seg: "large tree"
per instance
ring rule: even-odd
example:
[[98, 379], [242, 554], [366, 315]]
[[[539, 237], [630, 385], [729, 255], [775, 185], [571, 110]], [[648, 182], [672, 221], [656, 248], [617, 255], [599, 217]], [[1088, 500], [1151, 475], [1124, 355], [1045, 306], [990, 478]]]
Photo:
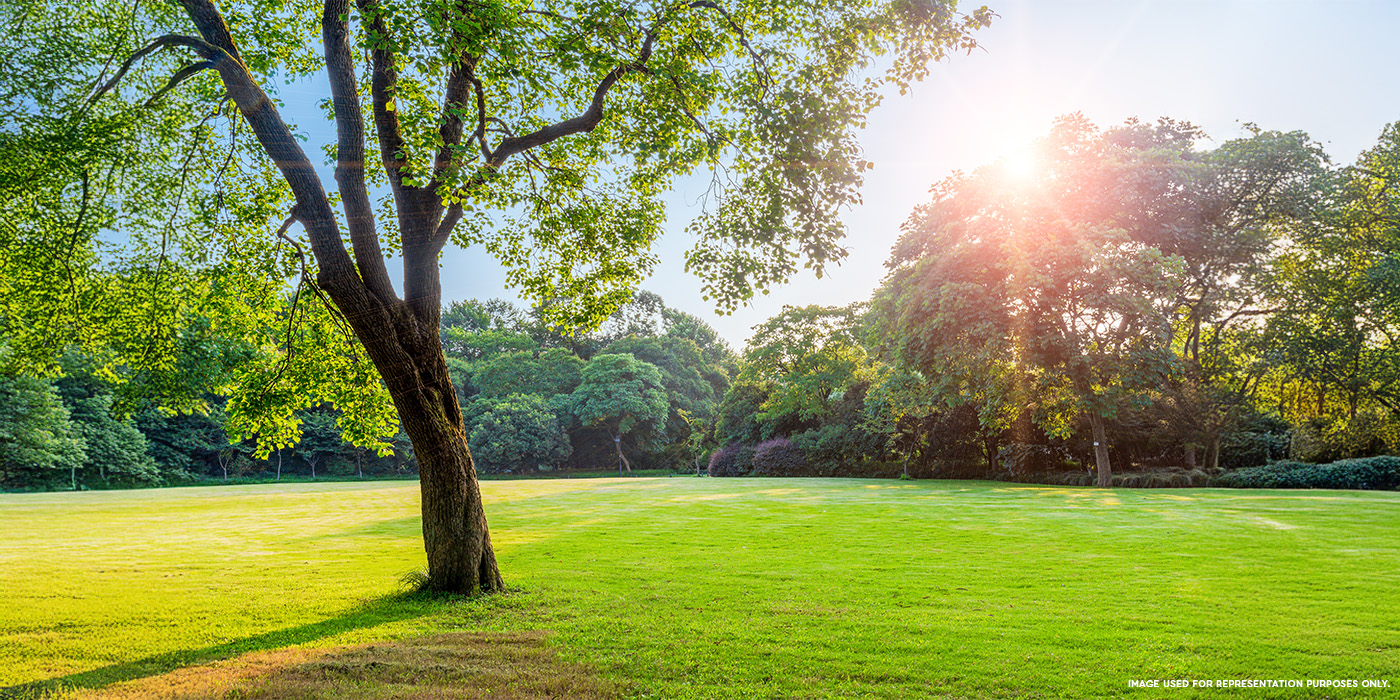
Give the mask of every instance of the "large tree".
[[[563, 5], [515, 0], [330, 0], [250, 1], [178, 0], [179, 12], [136, 5], [126, 30], [151, 42], [113, 70], [91, 68], [106, 100], [145, 102], [119, 79], [143, 60], [190, 56], [161, 90], [229, 100], [235, 111], [221, 112], [257, 153], [245, 157], [274, 166], [282, 181], [266, 190], [292, 200], [281, 236], [300, 223], [310, 254], [304, 265], [380, 374], [420, 462], [424, 535], [431, 587], [467, 593], [501, 587], [459, 407], [439, 340], [441, 251], [449, 243], [483, 245], [509, 266], [508, 281], [540, 302], [556, 322], [588, 325], [604, 318], [628, 297], [655, 260], [649, 249], [662, 224], [662, 196], [674, 178], [702, 169], [714, 173], [713, 206], [690, 227], [698, 240], [687, 265], [709, 279], [709, 296], [728, 308], [806, 265], [818, 270], [844, 256], [838, 212], [856, 201], [865, 163], [852, 135], [888, 88], [903, 89], [950, 49], [973, 47], [969, 33], [989, 22], [986, 8], [960, 15], [950, 0], [831, 3], [710, 0], [642, 3], [580, 0]], [[296, 75], [325, 76], [337, 138], [330, 148], [338, 191], [332, 196], [267, 87]], [[402, 257], [402, 293], [396, 289], [387, 267], [389, 255]], [[390, 193], [377, 211], [370, 192], [378, 185]], [[291, 406], [272, 407], [290, 420]]]
[[1243, 341], [1252, 322], [1268, 312], [1264, 271], [1282, 241], [1280, 227], [1294, 224], [1314, 208], [1324, 157], [1304, 134], [1259, 131], [1211, 150], [1197, 147], [1205, 135], [1192, 125], [1167, 119], [1100, 130], [1079, 115], [1064, 117], [1028, 156], [1032, 167], [1021, 173], [1004, 161], [966, 176], [954, 176], [934, 189], [935, 199], [912, 216], [890, 262], [891, 277], [876, 299], [877, 318], [900, 360], [947, 386], [940, 393], [976, 407], [983, 422], [1006, 426], [1027, 412], [1052, 433], [1066, 434], [1082, 421], [1091, 431], [1100, 486], [1111, 483], [1107, 421], [1154, 398], [1183, 441], [1208, 445], [1212, 461], [1218, 457], [1220, 436], [1240, 414], [1260, 376]]
[[1099, 486], [1108, 486], [1111, 473], [1105, 422], [1145, 388], [1159, 382], [1167, 368], [1174, 292], [1181, 262], [1134, 238], [1122, 221], [1121, 182], [1151, 165], [1139, 148], [1122, 143], [1141, 127], [1133, 124], [1104, 134], [1076, 116], [1062, 120], [1039, 148], [1036, 177], [1023, 179], [1004, 162], [950, 178], [934, 190], [934, 200], [912, 216], [889, 264], [893, 272], [879, 300], [880, 314], [901, 330], [895, 342], [899, 356], [912, 367], [942, 378], [954, 403], [973, 404], [985, 425], [1027, 409], [1050, 431], [1067, 435], [1081, 419], [1092, 431]]
[[81, 468], [87, 456], [80, 429], [70, 421], [69, 414], [52, 384], [42, 379], [22, 376], [14, 377], [0, 375], [0, 482], [7, 485], [11, 482], [42, 483], [50, 481], [50, 475], [60, 470], [67, 470], [73, 489], [77, 488], [76, 470]]

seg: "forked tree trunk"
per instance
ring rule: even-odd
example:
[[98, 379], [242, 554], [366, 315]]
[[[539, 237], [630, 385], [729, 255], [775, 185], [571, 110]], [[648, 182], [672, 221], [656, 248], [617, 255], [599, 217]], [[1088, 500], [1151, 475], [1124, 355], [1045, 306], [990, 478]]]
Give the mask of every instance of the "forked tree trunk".
[[[303, 251], [285, 232], [295, 220], [303, 224], [317, 265], [317, 282], [353, 329], [388, 388], [402, 424], [419, 459], [424, 538], [431, 588], [467, 594], [502, 588], [460, 410], [439, 341], [441, 291], [439, 255], [464, 211], [459, 201], [449, 208], [440, 195], [459, 151], [467, 151], [461, 114], [470, 101], [474, 56], [464, 56], [450, 67], [443, 105], [442, 141], [425, 184], [407, 176], [407, 147], [393, 102], [398, 78], [397, 55], [389, 45], [369, 49], [373, 119], [382, 163], [393, 193], [403, 260], [403, 299], [398, 298], [388, 274], [365, 178], [366, 141], [355, 50], [350, 44], [350, 0], [325, 0], [322, 10], [322, 41], [338, 130], [336, 178], [344, 211], [344, 230], [315, 168], [273, 103], [243, 63], [228, 26], [213, 0], [179, 0], [201, 38], [167, 35], [151, 46], [179, 45], [197, 52], [219, 76], [262, 148], [285, 178], [297, 202], [279, 234]], [[531, 133], [505, 138], [488, 154], [485, 170], [498, 170], [512, 156], [568, 135], [591, 130], [602, 120], [602, 98], [628, 68], [616, 68], [601, 85], [588, 112]], [[358, 0], [361, 18], [370, 34], [388, 35], [384, 17], [373, 0]], [[354, 252], [353, 259], [345, 247], [346, 232]]]
[[1096, 464], [1096, 486], [1106, 488], [1111, 485], [1111, 468], [1106, 435], [1105, 423], [1101, 413], [1093, 412], [1090, 417]]

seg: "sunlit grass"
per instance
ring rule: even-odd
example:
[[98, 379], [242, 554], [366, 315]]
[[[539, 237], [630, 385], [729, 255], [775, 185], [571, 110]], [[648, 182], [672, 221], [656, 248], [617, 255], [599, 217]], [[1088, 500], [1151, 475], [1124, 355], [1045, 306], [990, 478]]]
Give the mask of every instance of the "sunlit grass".
[[[257, 673], [240, 695], [282, 697], [266, 688], [305, 689], [332, 659], [363, 659], [367, 643], [473, 631], [545, 642], [550, 662], [597, 675], [578, 686], [660, 698], [911, 697], [1323, 697], [1318, 690], [1129, 690], [1129, 679], [1339, 678], [1400, 680], [1400, 494], [1311, 491], [1110, 491], [965, 482], [660, 478], [489, 482], [483, 484], [499, 559], [513, 593], [475, 602], [397, 595], [398, 578], [422, 565], [416, 485], [399, 482], [278, 485], [0, 496], [0, 687], [39, 682], [71, 688], [179, 687], [171, 670], [233, 657], [258, 670], [277, 659], [289, 668]], [[368, 697], [383, 695], [383, 673], [353, 681]], [[1333, 697], [1376, 697], [1392, 690], [1327, 691]], [[417, 658], [397, 646], [385, 659]]]

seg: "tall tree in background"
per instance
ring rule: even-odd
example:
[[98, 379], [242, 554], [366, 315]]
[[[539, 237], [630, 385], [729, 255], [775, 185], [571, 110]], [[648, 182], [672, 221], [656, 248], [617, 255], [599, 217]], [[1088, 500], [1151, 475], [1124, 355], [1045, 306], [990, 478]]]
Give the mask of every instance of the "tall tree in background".
[[781, 313], [757, 326], [743, 357], [745, 364], [736, 381], [767, 387], [768, 395], [762, 407], [764, 414], [779, 415], [791, 412], [802, 420], [815, 420], [830, 413], [832, 396], [848, 387], [868, 365], [865, 348], [860, 341], [859, 326], [863, 304], [846, 307], [785, 307]]
[[[222, 112], [281, 178], [261, 205], [293, 200], [283, 231], [299, 222], [309, 244], [316, 282], [378, 369], [420, 462], [424, 539], [432, 588], [472, 593], [501, 586], [461, 416], [440, 343], [440, 252], [447, 243], [482, 244], [510, 267], [508, 281], [546, 306], [558, 323], [597, 323], [625, 300], [655, 260], [649, 249], [662, 224], [661, 196], [675, 177], [703, 168], [716, 172], [715, 205], [691, 226], [699, 241], [687, 265], [710, 279], [709, 297], [728, 308], [806, 265], [819, 271], [843, 256], [839, 210], [855, 202], [865, 163], [852, 135], [889, 85], [903, 89], [952, 48], [971, 49], [969, 32], [988, 24], [989, 10], [958, 14], [950, 1], [826, 3], [701, 0], [651, 3], [577, 2], [564, 9], [547, 3], [378, 0], [268, 3], [178, 0], [182, 13], [138, 6], [124, 29], [151, 42], [110, 72], [96, 62], [73, 75], [96, 77], [108, 101], [145, 102], [152, 96], [120, 87], [127, 70], [154, 54], [191, 56], [160, 91], [210, 96], [210, 110], [226, 95], [237, 114]], [[264, 86], [321, 70], [330, 84], [338, 194], [328, 197], [313, 163]], [[393, 289], [385, 253], [403, 256], [403, 294]], [[393, 192], [377, 213], [369, 191], [377, 183]], [[367, 80], [358, 75], [359, 57], [368, 57]], [[888, 71], [870, 70], [880, 55]], [[275, 406], [290, 423], [290, 407]]]
[[661, 373], [655, 366], [627, 354], [603, 354], [595, 357], [582, 369], [582, 381], [573, 393], [574, 411], [584, 426], [604, 427], [613, 440], [621, 468], [631, 472], [630, 462], [625, 455], [622, 444], [623, 438], [630, 438], [635, 442], [644, 442], [664, 434], [668, 415], [668, 397]]
[[[1037, 149], [1031, 178], [1002, 162], [967, 176], [954, 176], [936, 188], [934, 201], [918, 210], [907, 225], [890, 264], [893, 271], [877, 315], [890, 319], [899, 329], [900, 354], [912, 365], [930, 375], [951, 375], [961, 402], [976, 401], [984, 424], [1007, 406], [1027, 408], [1052, 433], [1069, 434], [1080, 419], [1091, 425], [1099, 486], [1108, 486], [1111, 473], [1105, 422], [1146, 387], [1159, 383], [1170, 362], [1171, 312], [1181, 261], [1133, 238], [1116, 217], [1122, 210], [1116, 185], [1151, 162], [1120, 143], [1118, 131], [1102, 134], [1078, 116], [1063, 119]], [[968, 388], [987, 385], [985, 392]]]
[[1006, 424], [1027, 409], [1052, 433], [1067, 434], [1079, 419], [1090, 425], [1100, 486], [1111, 477], [1106, 423], [1122, 410], [1156, 399], [1159, 412], [1172, 422], [1194, 467], [1194, 444], [1205, 444], [1211, 465], [1218, 460], [1220, 437], [1248, 407], [1266, 365], [1248, 343], [1272, 309], [1267, 273], [1283, 239], [1317, 210], [1326, 157], [1304, 134], [1251, 130], [1251, 135], [1208, 150], [1197, 147], [1205, 136], [1193, 125], [1166, 119], [1150, 125], [1133, 121], [1102, 132], [1078, 115], [1070, 115], [1028, 155], [1029, 168], [1015, 169], [1005, 162], [945, 181], [910, 221], [890, 263], [892, 278], [876, 298], [875, 319], [903, 362], [948, 386], [938, 392], [977, 407], [983, 422]]

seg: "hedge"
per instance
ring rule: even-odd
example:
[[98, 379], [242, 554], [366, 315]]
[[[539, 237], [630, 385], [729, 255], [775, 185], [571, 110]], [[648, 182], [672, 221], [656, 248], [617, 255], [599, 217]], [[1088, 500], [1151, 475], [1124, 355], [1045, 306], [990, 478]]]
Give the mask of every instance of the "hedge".
[[1373, 457], [1343, 460], [1327, 464], [1315, 464], [1287, 461], [1281, 461], [1259, 467], [1236, 470], [1217, 477], [1211, 485], [1228, 488], [1321, 489], [1393, 490], [1400, 488], [1400, 457], [1390, 456]]

